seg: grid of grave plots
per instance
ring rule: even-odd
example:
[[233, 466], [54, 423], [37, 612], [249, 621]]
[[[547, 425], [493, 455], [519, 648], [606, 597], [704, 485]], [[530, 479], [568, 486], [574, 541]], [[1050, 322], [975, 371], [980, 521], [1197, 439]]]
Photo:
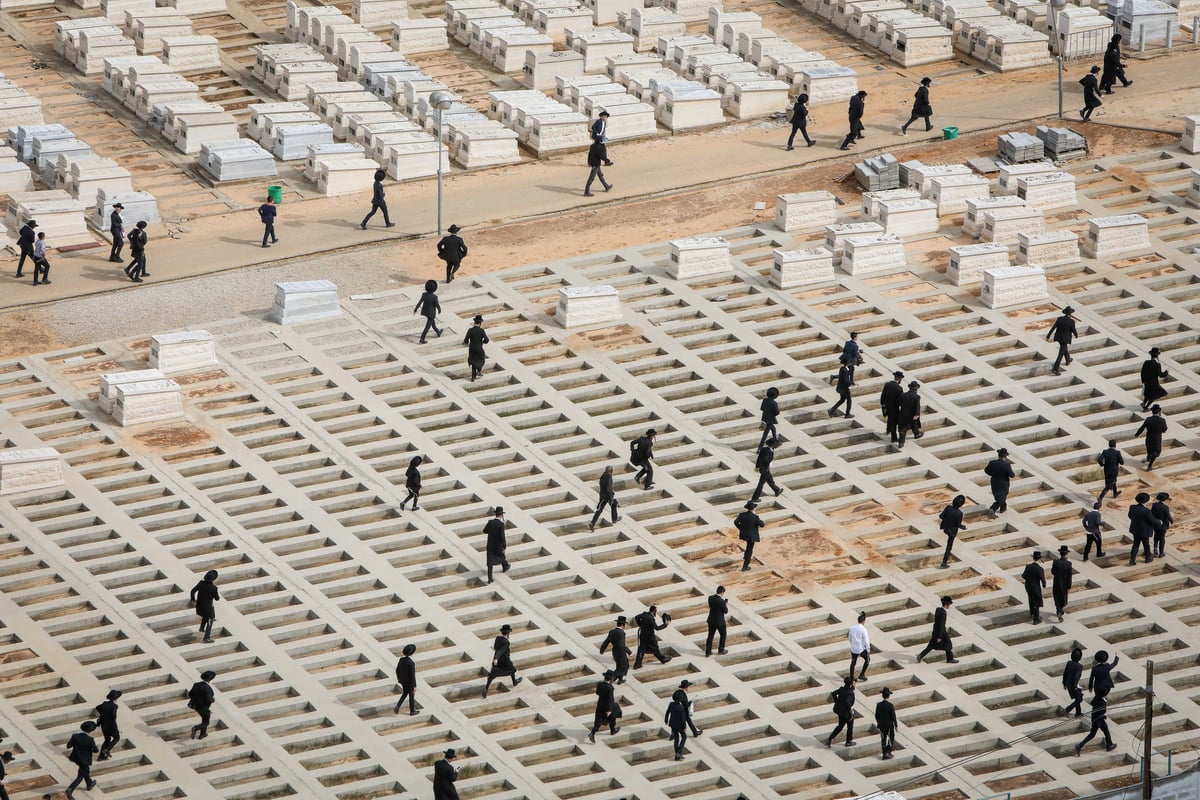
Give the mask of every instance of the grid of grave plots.
[[[67, 464], [65, 490], [16, 496], [0, 506], [6, 568], [0, 578], [11, 659], [0, 678], [2, 714], [31, 757], [9, 768], [14, 780], [41, 787], [68, 779], [59, 745], [108, 688], [123, 688], [125, 744], [97, 770], [107, 796], [145, 798], [217, 790], [224, 796], [400, 797], [428, 792], [432, 763], [446, 746], [462, 752], [464, 797], [826, 797], [894, 787], [915, 798], [1076, 795], [1129, 781], [1137, 768], [1142, 660], [1153, 657], [1159, 677], [1156, 749], [1184, 767], [1200, 740], [1196, 583], [1186, 525], [1172, 537], [1167, 558], [1126, 567], [1125, 498], [1145, 485], [1184, 498], [1197, 488], [1194, 296], [1196, 216], [1178, 201], [1191, 166], [1176, 153], [1076, 165], [1081, 207], [1055, 216], [1049, 227], [1078, 229], [1088, 215], [1137, 212], [1152, 220], [1153, 256], [1049, 269], [1054, 302], [1015, 311], [989, 310], [939, 273], [944, 250], [912, 244], [905, 272], [803, 289], [775, 290], [766, 278], [772, 251], [816, 242], [767, 227], [728, 231], [735, 273], [686, 284], [666, 277], [666, 243], [466, 279], [443, 291], [447, 335], [418, 346], [413, 289], [344, 302], [340, 318], [284, 327], [248, 317], [214, 324], [221, 368], [180, 375], [188, 421], [121, 430], [94, 403], [98, 375], [144, 365], [150, 340], [104, 343], [0, 364], [0, 413], [9, 447], [55, 447]], [[1119, 438], [1131, 463], [1121, 501], [1106, 504], [1106, 557], [1080, 563], [1067, 621], [1029, 625], [1018, 575], [1031, 550], [1082, 544], [1078, 518], [1100, 483], [1093, 456], [1108, 437]], [[671, 663], [650, 662], [617, 691], [624, 711], [621, 733], [586, 744], [598, 674], [611, 662], [596, 651], [614, 616], [655, 603], [675, 617], [662, 638]], [[1122, 656], [1111, 714], [1119, 749], [1073, 755], [1083, 722], [1058, 720], [1060, 666], [1074, 643]], [[777, 479], [787, 490], [759, 507], [767, 525], [756, 569], [744, 574], [731, 521], [753, 489], [758, 400], [771, 385], [783, 389]], [[868, 612], [877, 655], [860, 693], [857, 747], [822, 747], [833, 720], [827, 697], [846, 667], [845, 630], [860, 610]], [[1149, 346], [1160, 346], [1172, 375], [1166, 454], [1153, 474], [1139, 472], [1137, 370]], [[889, 452], [875, 398], [894, 369], [923, 384], [925, 438]], [[560, 287], [605, 283], [619, 289], [625, 321], [602, 330], [564, 331], [551, 314]], [[660, 722], [667, 698], [682, 678], [691, 679], [701, 728], [684, 762], [673, 762]], [[868, 361], [858, 373], [853, 420], [826, 416], [835, 394], [827, 381], [848, 331], [859, 330]], [[1077, 306], [1083, 334], [1067, 376], [1051, 377], [1045, 329], [1067, 301]], [[938, 596], [956, 597], [951, 619], [959, 664], [914, 664]], [[184, 690], [204, 668], [218, 672], [216, 724], [208, 740], [191, 742]], [[216, 645], [200, 644], [186, 592], [207, 568], [221, 571]], [[507, 621], [524, 684], [479, 697], [494, 634]], [[998, 445], [1013, 450], [1018, 472], [1008, 513], [990, 520], [984, 464]], [[703, 658], [705, 594], [729, 585], [732, 610], [728, 656]], [[405, 643], [418, 645], [421, 714], [394, 716], [393, 665]], [[883, 685], [891, 685], [903, 725], [896, 760], [881, 762], [869, 715]], [[508, 510], [511, 571], [486, 585], [483, 524], [495, 504]], [[959, 490], [971, 499], [950, 569], [942, 570], [935, 513]], [[628, 441], [651, 426], [658, 430], [655, 488], [641, 491], [624, 463]], [[622, 521], [587, 530], [599, 473], [616, 466]], [[461, 335], [478, 312], [493, 340], [484, 377], [469, 384]], [[405, 468], [414, 453], [425, 457], [422, 511], [400, 511]]]

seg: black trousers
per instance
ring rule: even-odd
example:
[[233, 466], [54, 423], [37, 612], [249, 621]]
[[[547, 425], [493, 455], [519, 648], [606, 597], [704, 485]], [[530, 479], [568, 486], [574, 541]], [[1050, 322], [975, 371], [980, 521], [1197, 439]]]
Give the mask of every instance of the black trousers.
[[426, 318], [426, 323], [420, 336], [420, 341], [424, 342], [428, 333], [432, 329], [435, 333], [435, 335], [440, 336], [442, 331], [436, 327], [436, 317], [430, 316]]
[[1107, 493], [1112, 492], [1115, 499], [1118, 495], [1117, 481], [1118, 477], [1117, 473], [1110, 476], [1107, 473], [1104, 477], [1105, 485], [1096, 502], [1102, 502]]
[[855, 121], [850, 124], [850, 129], [841, 146], [844, 148], [848, 146], [859, 138], [863, 138], [863, 133], [864, 127], [860, 121]]
[[114, 728], [106, 730], [102, 728], [102, 732], [104, 737], [99, 754], [101, 758], [107, 757], [113, 748], [118, 744], [122, 737], [118, 729]]
[[898, 410], [895, 411], [885, 411], [885, 432], [890, 438], [892, 442], [899, 442], [898, 423]]
[[419, 500], [420, 490], [413, 490], [409, 489], [406, 497], [402, 502], [400, 507], [403, 509], [411, 498], [413, 502], [413, 510], [417, 510]]
[[852, 397], [849, 389], [838, 390], [839, 399], [830, 410], [831, 413], [836, 412], [841, 405], [845, 402], [845, 413], [850, 415], [852, 407]]
[[85, 783], [89, 790], [95, 783], [92, 779], [90, 774], [91, 766], [87, 765], [77, 764], [77, 775], [66, 791], [71, 794], [81, 783]]
[[23, 268], [27, 258], [32, 262], [33, 258], [33, 252], [32, 247], [28, 249], [22, 249], [20, 252], [20, 256], [17, 267], [16, 277], [21, 277], [23, 273]]
[[918, 119], [924, 119], [926, 126], [926, 132], [932, 129], [931, 115], [926, 115], [912, 114], [907, 122], [902, 126], [902, 130], [906, 131], [908, 127]]
[[846, 728], [846, 740], [847, 744], [853, 741], [853, 731], [854, 725], [853, 712], [848, 713], [838, 713], [838, 724], [833, 731], [828, 737], [827, 741], [832, 742], [843, 729]]
[[1069, 715], [1073, 707], [1077, 716], [1082, 716], [1082, 704], [1084, 696], [1083, 690], [1078, 685], [1068, 691], [1072, 701], [1063, 712]]
[[34, 271], [33, 275], [35, 283], [40, 282], [49, 282], [50, 262], [44, 258], [34, 260]]
[[927, 655], [934, 650], [944, 650], [947, 660], [954, 659], [951, 641], [948, 637], [943, 637], [942, 642], [936, 642], [932, 639], [922, 651], [918, 654], [918, 659], [922, 659]]
[[609, 498], [600, 498], [590, 524], [593, 528], [607, 506], [611, 511], [611, 518], [614, 525], [618, 520], [618, 502], [615, 497]]
[[888, 729], [880, 729], [881, 743], [881, 747], [883, 755], [888, 755], [893, 752], [895, 745], [896, 728], [890, 728]]
[[1135, 562], [1139, 548], [1143, 550], [1143, 557], [1147, 560], [1152, 559], [1151, 544], [1151, 540], [1150, 536], [1141, 535], [1143, 536], [1135, 536], [1130, 554], [1130, 563]]
[[1091, 729], [1087, 735], [1078, 746], [1081, 749], [1096, 736], [1097, 732], [1103, 732], [1106, 747], [1111, 747], [1113, 743], [1106, 719], [1101, 719], [1092, 722]]
[[906, 442], [908, 434], [911, 433], [914, 439], [920, 439], [923, 435], [920, 426], [920, 422], [919, 418], [915, 418], [910, 423], [904, 424], [900, 424], [898, 428], [898, 446], [903, 447]]
[[402, 687], [402, 693], [395, 706], [394, 711], [398, 713], [406, 699], [408, 700], [410, 713], [416, 713], [415, 696], [415, 687]]
[[755, 541], [747, 541], [743, 559], [743, 569], [749, 568], [753, 553], [755, 544]]
[[767, 440], [777, 436], [777, 431], [775, 423], [763, 421], [763, 432], [757, 447], [761, 449]]
[[1088, 559], [1093, 545], [1095, 546], [1097, 553], [1097, 557], [1101, 557], [1104, 555], [1102, 545], [1101, 535], [1099, 533], [1095, 534], [1088, 533], [1086, 537], [1083, 557], [1085, 561]]
[[452, 281], [456, 273], [460, 268], [462, 260], [446, 261], [446, 281], [447, 283]]
[[134, 250], [130, 252], [132, 259], [130, 263], [125, 269], [126, 274], [131, 278], [140, 278], [146, 274], [146, 258], [144, 250]]
[[608, 184], [602, 171], [602, 164], [591, 167], [590, 173], [585, 185], [585, 194], [590, 192], [593, 183], [597, 178], [607, 191], [610, 187], [610, 184]]
[[642, 482], [643, 475], [645, 478], [644, 486], [648, 488], [653, 484], [654, 476], [653, 462], [648, 460], [639, 465], [639, 470], [635, 476], [635, 482]]
[[112, 245], [109, 258], [114, 261], [120, 261], [125, 241], [124, 234], [122, 229], [114, 229], [111, 231], [112, 239]]
[[1069, 343], [1058, 343], [1058, 352], [1052, 368], [1055, 372], [1059, 370], [1064, 359], [1068, 366], [1072, 360], [1069, 350]]
[[494, 560], [492, 556], [489, 555], [487, 559], [487, 572], [489, 584], [493, 579], [493, 572], [494, 568], [498, 563], [501, 567], [503, 572], [507, 572], [510, 568], [510, 564], [502, 553], [499, 557], [498, 561]]
[[502, 667], [493, 665], [487, 676], [485, 690], [489, 687], [494, 680], [499, 677], [510, 677], [512, 681], [512, 685], [516, 686], [518, 682], [517, 675], [517, 670], [515, 666]]
[[948, 565], [952, 552], [953, 545], [957, 535], [957, 533], [947, 533], [947, 540], [943, 556], [942, 563], [944, 565]]
[[268, 237], [272, 243], [277, 241], [273, 222], [264, 223], [264, 232], [262, 242], [264, 246], [268, 243]]
[[797, 125], [793, 125], [787, 144], [788, 148], [792, 148], [797, 131], [801, 132], [807, 145], [814, 143], [807, 133], [807, 120], [803, 124]]
[[1161, 557], [1165, 555], [1165, 541], [1166, 531], [1160, 532], [1162, 533], [1156, 532], [1153, 537], [1153, 550], [1156, 555]]
[[1006, 486], [1002, 489], [992, 489], [994, 501], [990, 508], [993, 511], [1007, 511], [1007, 497], [1010, 489]]
[[390, 219], [386, 202], [382, 201], [377, 203], [373, 201], [369, 212], [363, 219], [361, 225], [365, 226], [370, 219], [374, 216], [377, 211], [382, 211], [384, 219], [386, 225], [391, 225]]
[[671, 659], [661, 653], [661, 646], [656, 641], [651, 645], [646, 645], [639, 641], [633, 668], [638, 669], [642, 667], [644, 659], [646, 655], [652, 655], [657, 658], [660, 663], [666, 663]]
[[782, 491], [775, 481], [769, 469], [760, 472], [760, 477], [753, 495], [752, 499], [756, 500], [761, 496], [764, 486], [769, 486], [778, 495]]
[[194, 709], [200, 718], [200, 722], [193, 728], [197, 729], [202, 736], [207, 735], [207, 730], [211, 720], [211, 708], [197, 708]]
[[718, 638], [718, 646], [717, 648], [720, 652], [725, 650], [727, 631], [726, 623], [722, 620], [720, 624], [708, 623], [708, 632], [706, 642], [706, 656], [712, 655], [714, 637]]
[[679, 729], [675, 729], [671, 728], [671, 735], [674, 753], [676, 757], [682, 757], [685, 744], [688, 737], [687, 728]]
[[855, 673], [856, 665], [860, 657], [864, 663], [859, 674], [859, 679], [865, 679], [870, 662], [870, 653], [868, 649], [860, 653], [852, 653], [849, 672], [852, 677]]

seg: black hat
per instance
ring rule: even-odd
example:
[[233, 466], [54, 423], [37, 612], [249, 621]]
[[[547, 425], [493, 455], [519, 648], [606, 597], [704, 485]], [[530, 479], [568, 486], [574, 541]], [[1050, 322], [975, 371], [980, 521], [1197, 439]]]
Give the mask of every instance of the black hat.
[[112, 207], [115, 209], [124, 209], [124, 208], [123, 204], [119, 203], [114, 203]]
[[483, 322], [483, 317], [480, 315], [476, 315], [473, 320], [473, 322], [478, 324]]
[[447, 759], [452, 759], [456, 757], [456, 753], [455, 749], [451, 748], [444, 751], [444, 757]]
[[953, 599], [949, 596], [943, 596], [940, 601], [942, 605], [953, 604]]
[[430, 279], [425, 282], [424, 287], [426, 292], [435, 292], [437, 289], [437, 281]]
[[89, 720], [82, 723], [80, 727], [85, 732], [90, 733], [97, 728], [97, 724], [94, 722]]
[[603, 674], [603, 678], [606, 682], [614, 679], [616, 674], [614, 670], [605, 670]]
[[621, 626], [625, 625], [627, 621], [627, 617], [623, 615], [619, 615], [616, 620], [616, 624]]
[[38, 224], [36, 220], [32, 219], [29, 219], [26, 224], [30, 227], [33, 228], [38, 227]]
[[513, 630], [510, 625], [506, 623], [500, 629], [500, 633], [509, 633]]
[[137, 222], [135, 227], [139, 229], [143, 229], [147, 227], [147, 223], [144, 219]]
[[1071, 306], [1068, 305], [1062, 309], [1062, 315], [1070, 315], [1074, 313], [1075, 309]]
[[493, 511], [493, 516], [503, 516], [505, 512], [502, 506], [496, 506]]
[[881, 695], [885, 698], [889, 697], [892, 693], [889, 687], [884, 687], [881, 692]]
[[925, 77], [919, 82], [923, 85], [927, 86], [931, 84], [932, 83], [932, 79], [928, 77]]
[[758, 505], [758, 501], [750, 500], [745, 505], [745, 509], [753, 509]]
[[679, 688], [685, 689], [694, 684], [688, 680], [684, 679], [679, 683]]
[[1149, 356], [1158, 356], [1161, 352], [1159, 348], [1155, 347], [1149, 351]]
[[1062, 555], [1069, 553], [1070, 549], [1068, 546], [1063, 545], [1059, 547], [1059, 553]]
[[1034, 560], [1037, 560], [1041, 558], [1041, 551], [1033, 551], [1033, 552], [1032, 556]]
[[1161, 412], [1161, 406], [1158, 404], [1154, 404], [1150, 409], [1152, 413], [1157, 413]]
[[1145, 492], [1138, 492], [1135, 497], [1135, 503], [1142, 504], [1148, 502], [1150, 499], [1150, 495]]
[[461, 228], [455, 224], [451, 224], [447, 229], [450, 234], [455, 234], [461, 230]]
[[1155, 497], [1156, 500], [1161, 501], [1165, 501], [1170, 499], [1169, 493], [1165, 492], [1159, 492]]
[[215, 671], [207, 670], [202, 672], [200, 676], [203, 681], [210, 681], [216, 678], [216, 675]]
[[402, 653], [405, 656], [410, 656], [416, 652], [416, 646], [412, 644], [408, 644], [403, 648]]
[[652, 428], [647, 430], [645, 435], [650, 436], [656, 436], [656, 430]]
[[907, 387], [911, 390], [920, 389], [920, 384], [916, 381], [910, 381]]
[[900, 371], [894, 371], [892, 376], [896, 379], [900, 379], [904, 377], [904, 373]]
[[997, 455], [1000, 457], [1005, 457], [1009, 454], [1007, 448], [999, 448], [997, 451]]
[[123, 692], [120, 690], [115, 689], [110, 691], [109, 691], [106, 697], [107, 700], [114, 701], [118, 699], [122, 696]]
[[609, 112], [607, 110], [603, 110], [599, 112], [598, 116], [601, 117], [606, 117], [610, 116]]

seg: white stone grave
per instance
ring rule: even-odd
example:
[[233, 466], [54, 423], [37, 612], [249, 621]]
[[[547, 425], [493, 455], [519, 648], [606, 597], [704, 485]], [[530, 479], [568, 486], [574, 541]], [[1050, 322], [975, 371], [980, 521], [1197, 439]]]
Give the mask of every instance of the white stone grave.
[[1131, 214], [1107, 217], [1093, 218], [1089, 220], [1086, 238], [1082, 246], [1083, 254], [1090, 258], [1107, 259], [1126, 254], [1144, 252], [1152, 249], [1147, 220], [1139, 214]]
[[917, 200], [922, 198], [919, 191], [905, 188], [863, 192], [862, 197], [862, 214], [864, 219], [874, 221], [878, 220], [881, 206], [884, 201], [907, 200]]
[[835, 196], [826, 190], [778, 195], [774, 226], [785, 232], [808, 230], [818, 230], [837, 222], [837, 202]]
[[180, 385], [171, 379], [165, 379], [118, 384], [114, 387], [115, 399], [112, 411], [114, 419], [124, 427], [143, 423], [160, 422], [184, 418]]
[[1011, 266], [985, 270], [981, 290], [981, 300], [987, 308], [1002, 308], [1043, 302], [1049, 298], [1045, 273], [1042, 268], [1030, 266]]
[[670, 251], [667, 272], [670, 277], [681, 280], [725, 274], [731, 274], [733, 270], [728, 241], [720, 237], [693, 237], [669, 241]]
[[1043, 233], [1026, 233], [1022, 232], [1018, 234], [1018, 249], [1016, 259], [1018, 264], [1045, 268], [1080, 263], [1079, 236], [1071, 231], [1052, 231]]
[[1194, 154], [1200, 153], [1200, 115], [1190, 115], [1184, 117], [1185, 126], [1183, 134], [1181, 138], [1181, 146], [1186, 152]]
[[207, 330], [197, 330], [155, 335], [151, 337], [151, 348], [149, 356], [149, 365], [166, 373], [192, 370], [218, 366], [214, 337]]
[[1077, 205], [1076, 190], [1076, 182], [1074, 176], [1066, 172], [1059, 171], [1047, 173], [1017, 177], [1017, 197], [1025, 201], [1026, 205], [1043, 211], [1057, 208], [1070, 207]]
[[337, 288], [333, 282], [326, 280], [309, 280], [311, 281], [278, 282], [271, 314], [272, 319], [281, 324], [290, 324], [338, 316], [341, 311], [337, 296]]
[[967, 200], [986, 198], [990, 196], [990, 186], [987, 178], [979, 175], [930, 176], [927, 185], [927, 194], [930, 200], [936, 203], [938, 216], [942, 216], [964, 212]]
[[1041, 174], [1047, 174], [1060, 171], [1050, 161], [1040, 161], [1031, 163], [1015, 164], [999, 164], [999, 173], [997, 183], [997, 195], [1016, 195], [1018, 188], [1017, 183], [1020, 178]]
[[99, 189], [96, 200], [96, 207], [93, 213], [92, 224], [96, 229], [103, 231], [109, 230], [111, 213], [115, 203], [121, 203], [124, 207], [122, 215], [127, 230], [132, 230], [139, 221], [145, 221], [149, 224], [158, 224], [161, 220], [155, 197], [151, 193], [137, 191], [133, 192], [109, 194]]
[[938, 217], [936, 204], [928, 200], [887, 200], [880, 203], [878, 220], [887, 233], [903, 237], [912, 237], [936, 234], [938, 230]]
[[835, 281], [832, 252], [823, 247], [809, 249], [795, 250], [774, 249], [773, 254], [773, 262], [770, 279], [774, 286], [784, 289], [813, 284]]
[[124, 372], [101, 374], [99, 383], [98, 404], [105, 413], [111, 415], [116, 401], [115, 388], [120, 385], [150, 381], [161, 381], [166, 379], [165, 373], [158, 369], [147, 369]]
[[845, 239], [851, 236], [870, 236], [884, 234], [883, 226], [875, 222], [862, 222], [860, 223], [842, 223], [827, 225], [824, 245], [833, 254], [834, 264], [839, 265], [843, 256]]
[[1044, 217], [1041, 211], [1022, 206], [992, 208], [983, 210], [981, 214], [979, 238], [984, 241], [1016, 244], [1020, 233], [1044, 233]]
[[1191, 170], [1191, 182], [1188, 190], [1187, 199], [1190, 204], [1200, 208], [1200, 170]]
[[0, 451], [0, 495], [7, 495], [16, 493], [57, 487], [64, 484], [60, 454], [54, 448], [37, 448], [24, 450], [10, 449]]
[[987, 197], [975, 199], [966, 199], [965, 204], [965, 213], [963, 227], [963, 232], [975, 238], [979, 238], [982, 222], [981, 213], [992, 208], [1011, 207], [1022, 207], [1025, 203], [1014, 195], [996, 197]]
[[949, 247], [950, 258], [946, 274], [949, 281], [954, 285], [960, 287], [982, 283], [984, 270], [1007, 267], [1011, 265], [1007, 246], [1001, 243], [980, 243], [975, 244]]
[[168, 66], [181, 71], [205, 69], [216, 69], [220, 67], [219, 48], [217, 38], [209, 35], [178, 35], [162, 37], [163, 58]]
[[559, 289], [559, 299], [555, 316], [564, 328], [572, 328], [621, 322], [622, 317], [618, 292], [611, 285], [583, 287], [569, 287]]
[[906, 269], [903, 243], [898, 235], [884, 233], [867, 236], [847, 236], [843, 243], [844, 252], [840, 262], [840, 267], [843, 272], [855, 276], [890, 274]]

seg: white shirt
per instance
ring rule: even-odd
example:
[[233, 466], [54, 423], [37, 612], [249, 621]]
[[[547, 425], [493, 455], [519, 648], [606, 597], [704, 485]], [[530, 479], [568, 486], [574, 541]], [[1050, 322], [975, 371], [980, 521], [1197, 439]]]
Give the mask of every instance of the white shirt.
[[47, 239], [39, 239], [35, 241], [33, 248], [33, 254], [35, 259], [44, 259], [48, 245]]
[[870, 643], [868, 633], [865, 627], [861, 624], [854, 624], [849, 630], [848, 636], [851, 653], [858, 653], [869, 652], [870, 648]]

